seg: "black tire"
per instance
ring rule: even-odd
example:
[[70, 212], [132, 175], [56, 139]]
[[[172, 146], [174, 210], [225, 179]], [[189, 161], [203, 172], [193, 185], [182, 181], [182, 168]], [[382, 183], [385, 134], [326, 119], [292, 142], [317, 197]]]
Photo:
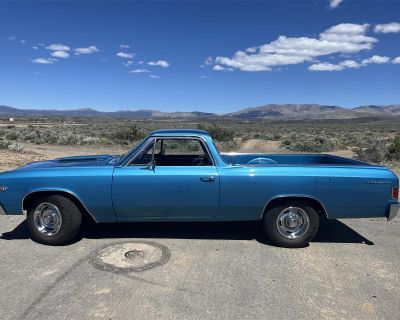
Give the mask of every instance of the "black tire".
[[[304, 201], [294, 200], [292, 201], [288, 200], [287, 202], [283, 202], [275, 206], [270, 208], [264, 215], [262, 222], [265, 234], [273, 243], [279, 246], [289, 248], [295, 248], [304, 247], [308, 245], [310, 241], [312, 241], [318, 231], [320, 223], [320, 217], [317, 212], [308, 202]], [[290, 239], [282, 235], [278, 228], [278, 218], [281, 212], [289, 207], [296, 207], [301, 209], [305, 211], [308, 217], [309, 225], [305, 232], [300, 236], [298, 238]]]
[[[76, 237], [80, 230], [82, 223], [82, 215], [78, 207], [69, 199], [60, 195], [52, 195], [37, 200], [30, 204], [27, 213], [27, 225], [33, 240], [40, 243], [48, 245], [63, 245], [68, 244]], [[43, 203], [49, 203], [54, 205], [59, 209], [62, 219], [61, 226], [58, 232], [53, 235], [46, 235], [40, 232], [36, 226], [34, 219], [34, 213], [36, 208]]]

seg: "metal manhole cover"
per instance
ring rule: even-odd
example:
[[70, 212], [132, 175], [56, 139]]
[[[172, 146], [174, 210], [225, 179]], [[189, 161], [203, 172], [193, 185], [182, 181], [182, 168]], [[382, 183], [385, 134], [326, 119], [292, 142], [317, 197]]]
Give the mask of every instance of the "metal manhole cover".
[[132, 250], [125, 253], [124, 256], [129, 259], [142, 258], [144, 256], [144, 252], [139, 250], [135, 250], [137, 249], [133, 250]]
[[123, 271], [132, 271], [136, 272], [151, 269], [163, 265], [168, 262], [170, 256], [170, 252], [168, 248], [160, 244], [152, 242], [142, 241], [144, 242], [127, 242], [114, 244], [104, 247], [97, 251], [92, 260], [96, 267], [98, 267], [104, 270]]

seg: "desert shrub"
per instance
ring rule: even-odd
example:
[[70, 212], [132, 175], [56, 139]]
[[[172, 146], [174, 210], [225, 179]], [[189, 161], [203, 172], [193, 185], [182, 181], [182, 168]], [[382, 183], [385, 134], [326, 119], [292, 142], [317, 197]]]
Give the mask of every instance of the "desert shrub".
[[123, 127], [117, 130], [111, 134], [111, 138], [115, 140], [117, 140], [121, 142], [130, 142], [144, 138], [145, 134], [141, 129], [136, 126], [130, 126], [128, 127]]
[[9, 143], [8, 148], [11, 151], [19, 152], [22, 152], [24, 148], [24, 145], [16, 142], [14, 142], [10, 144]]
[[327, 137], [318, 135], [317, 136], [311, 135], [291, 135], [290, 139], [287, 138], [282, 141], [282, 146], [290, 150], [302, 152], [322, 152], [333, 151], [335, 148], [335, 144], [333, 140]]
[[7, 149], [8, 147], [11, 143], [10, 141], [3, 139], [1, 139], [0, 142], [0, 149]]
[[233, 139], [234, 137], [234, 131], [230, 129], [228, 129], [215, 125], [216, 124], [208, 125], [198, 124], [198, 129], [207, 131], [213, 139], [220, 142], [225, 141], [229, 141]]
[[387, 152], [386, 157], [389, 160], [400, 160], [400, 135], [397, 135], [394, 140], [390, 145]]
[[272, 135], [272, 139], [270, 140], [276, 140], [276, 141], [281, 139], [282, 138], [281, 134], [277, 133], [275, 133]]
[[354, 150], [355, 158], [359, 160], [368, 162], [377, 163], [382, 163], [385, 161], [387, 154], [388, 151], [386, 143], [384, 141], [376, 140], [372, 140], [367, 147], [359, 148], [355, 148]]
[[7, 140], [17, 140], [19, 136], [15, 131], [11, 131], [7, 133], [5, 137], [6, 137]]
[[[44, 143], [51, 144], [56, 144], [58, 140], [58, 136], [48, 131], [46, 131], [41, 135], [41, 139]], [[34, 143], [38, 143], [37, 141], [33, 141]]]
[[80, 142], [77, 136], [71, 133], [72, 132], [67, 132], [66, 134], [59, 136], [57, 140], [57, 144], [65, 145], [69, 145], [80, 144], [79, 142]]

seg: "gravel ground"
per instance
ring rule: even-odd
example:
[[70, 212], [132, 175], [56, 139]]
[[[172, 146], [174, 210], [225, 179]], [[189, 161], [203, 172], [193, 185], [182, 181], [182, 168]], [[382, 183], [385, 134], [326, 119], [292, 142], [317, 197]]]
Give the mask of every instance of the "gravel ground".
[[316, 240], [308, 247], [300, 249], [287, 249], [275, 247], [265, 240], [257, 223], [185, 223], [111, 224], [87, 226], [78, 241], [68, 246], [53, 247], [37, 244], [30, 239], [22, 216], [0, 216], [0, 271], [0, 319], [195, 319], [398, 319], [400, 311], [400, 284], [398, 268], [400, 261], [400, 218], [387, 222], [381, 219], [343, 220], [325, 222]]

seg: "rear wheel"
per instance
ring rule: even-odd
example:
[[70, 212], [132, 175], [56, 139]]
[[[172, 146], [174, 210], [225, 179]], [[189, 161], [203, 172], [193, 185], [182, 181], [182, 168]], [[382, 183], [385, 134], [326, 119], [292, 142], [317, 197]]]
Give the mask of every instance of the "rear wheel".
[[28, 207], [27, 223], [32, 239], [40, 243], [51, 245], [62, 245], [67, 244], [73, 240], [79, 232], [82, 222], [82, 215], [78, 207], [69, 199], [60, 195], [52, 195], [35, 201]]
[[262, 221], [265, 233], [270, 240], [279, 246], [293, 248], [306, 246], [315, 236], [318, 231], [320, 218], [315, 209], [306, 202], [300, 201], [287, 201], [271, 208], [265, 213]]

